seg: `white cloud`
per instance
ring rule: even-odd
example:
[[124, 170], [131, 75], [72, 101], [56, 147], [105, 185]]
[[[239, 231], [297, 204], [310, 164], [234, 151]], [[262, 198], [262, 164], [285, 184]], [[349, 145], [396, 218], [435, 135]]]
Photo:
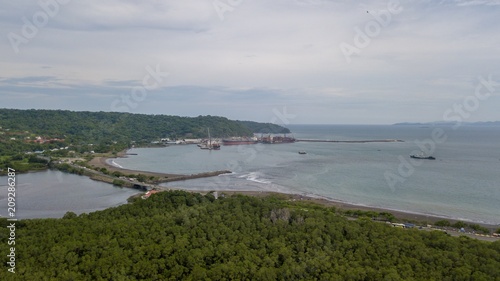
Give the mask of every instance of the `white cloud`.
[[495, 6], [500, 5], [500, 1], [498, 0], [458, 0], [456, 1], [458, 6], [474, 6], [478, 5]]
[[[401, 1], [402, 13], [392, 15], [391, 21], [348, 64], [338, 45], [343, 42], [353, 44], [356, 27], [362, 30], [374, 19], [373, 14], [387, 9], [387, 1], [373, 1], [362, 3], [347, 1], [313, 0], [245, 1], [226, 13], [222, 22], [210, 1], [73, 1], [61, 7], [59, 13], [27, 43], [19, 45], [20, 53], [15, 54], [6, 36], [11, 32], [21, 34], [24, 16], [30, 19], [41, 7], [28, 1], [0, 1], [7, 10], [0, 11], [0, 34], [4, 34], [4, 40], [0, 41], [1, 64], [0, 77], [19, 79], [34, 77], [52, 77], [51, 81], [28, 81], [22, 85], [0, 83], [0, 96], [22, 93], [38, 96], [63, 89], [74, 92], [69, 100], [59, 102], [61, 107], [71, 109], [108, 110], [113, 99], [130, 92], [148, 74], [145, 67], [159, 64], [162, 70], [171, 73], [158, 89], [150, 92], [135, 112], [192, 115], [204, 114], [223, 115], [238, 119], [258, 119], [272, 112], [272, 107], [290, 104], [303, 114], [303, 122], [336, 123], [341, 112], [344, 122], [393, 122], [443, 115], [439, 111], [468, 93], [477, 76], [491, 74], [499, 80], [500, 36], [496, 30], [499, 22], [497, 1]], [[21, 107], [25, 105], [13, 98], [2, 100], [2, 107]], [[500, 118], [485, 107], [489, 120]], [[434, 107], [434, 114], [424, 115], [418, 113]], [[44, 104], [33, 101], [32, 108]], [[487, 106], [500, 106], [496, 100]]]

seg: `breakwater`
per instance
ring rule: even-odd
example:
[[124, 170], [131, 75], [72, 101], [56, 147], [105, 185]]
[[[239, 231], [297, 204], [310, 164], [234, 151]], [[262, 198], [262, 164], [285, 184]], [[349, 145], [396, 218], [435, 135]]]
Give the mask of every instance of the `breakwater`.
[[231, 171], [227, 170], [223, 170], [219, 171], [216, 171], [200, 173], [196, 174], [184, 175], [180, 175], [157, 181], [159, 182], [166, 182], [179, 181], [193, 179], [217, 176], [223, 174], [232, 173]]
[[330, 140], [312, 139], [298, 139], [295, 141], [300, 142], [316, 142], [335, 143], [378, 143], [397, 142], [404, 142], [403, 140], [393, 139], [372, 140]]

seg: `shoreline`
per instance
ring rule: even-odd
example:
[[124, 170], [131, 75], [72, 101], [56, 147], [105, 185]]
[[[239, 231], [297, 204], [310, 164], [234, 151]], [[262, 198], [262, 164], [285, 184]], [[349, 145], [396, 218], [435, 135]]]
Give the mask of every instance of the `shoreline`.
[[[376, 207], [364, 206], [338, 201], [296, 194], [292, 194], [269, 191], [239, 191], [230, 190], [228, 191], [218, 190], [219, 198], [221, 194], [230, 196], [239, 195], [258, 197], [277, 196], [289, 201], [307, 203], [322, 206], [328, 208], [333, 207], [341, 211], [359, 210], [364, 211], [368, 211], [380, 213], [389, 213], [393, 215], [397, 221], [404, 223], [411, 223], [416, 224], [414, 228], [420, 231], [442, 231], [451, 236], [456, 237], [465, 236], [474, 239], [490, 242], [500, 241], [500, 237], [495, 237], [491, 235], [498, 229], [500, 225], [487, 224], [470, 221], [464, 221], [462, 222], [475, 224], [479, 225], [490, 230], [490, 235], [481, 234], [468, 232], [464, 233], [460, 232], [455, 227], [436, 227], [433, 223], [443, 220], [448, 220], [451, 224], [461, 221], [444, 217], [440, 217], [436, 215], [431, 215], [419, 214]], [[213, 191], [204, 191], [188, 190], [173, 187], [172, 189], [163, 191], [180, 190], [193, 193], [198, 193], [204, 195]], [[356, 220], [361, 217], [353, 217], [346, 214], [341, 214], [349, 220]], [[371, 221], [382, 223], [390, 223], [387, 221], [371, 219]]]
[[[433, 224], [438, 221], [447, 220], [452, 224], [461, 221], [470, 224], [476, 224], [488, 228], [493, 232], [499, 228], [500, 228], [500, 224], [495, 224], [465, 220], [461, 220], [438, 215], [414, 213], [412, 212], [400, 210], [395, 210], [387, 208], [362, 205], [342, 201], [333, 199], [330, 199], [306, 195], [268, 191], [255, 191], [233, 190], [218, 190], [218, 194], [235, 195], [243, 195], [256, 197], [277, 196], [281, 196], [290, 200], [306, 202], [309, 202], [327, 207], [334, 207], [345, 211], [350, 210], [372, 211], [380, 213], [385, 212], [393, 214], [398, 220], [405, 220], [408, 222], [425, 222], [429, 224]], [[188, 190], [171, 186], [171, 190], [182, 190], [188, 192], [206, 194], [206, 191], [196, 190]]]
[[[283, 196], [293, 200], [299, 200], [305, 202], [310, 202], [329, 207], [335, 207], [344, 210], [355, 210], [381, 212], [387, 212], [393, 214], [397, 219], [402, 220], [424, 222], [431, 224], [444, 220], [448, 221], [452, 224], [461, 221], [470, 224], [477, 224], [487, 228], [493, 232], [500, 228], [500, 224], [494, 224], [469, 220], [463, 220], [432, 214], [425, 214], [417, 213], [401, 210], [395, 210], [387, 208], [362, 205], [342, 201], [337, 199], [327, 198], [318, 195], [316, 196], [269, 191], [233, 190], [226, 190], [222, 191], [218, 190], [217, 192], [229, 195], [239, 194], [244, 195], [259, 197], [274, 195]], [[221, 171], [187, 175], [162, 173], [125, 169], [114, 166], [107, 162], [110, 159], [123, 158], [128, 156], [127, 149], [119, 152], [115, 157], [96, 157], [88, 163], [94, 166], [101, 168], [103, 167], [112, 172], [117, 171], [130, 174], [143, 174], [149, 176], [154, 176], [160, 178], [159, 182], [167, 182], [215, 176], [225, 173], [230, 173], [230, 171]], [[196, 190], [189, 190], [172, 186], [174, 187], [161, 187], [161, 190], [180, 190], [197, 193], [206, 193], [206, 191]]]

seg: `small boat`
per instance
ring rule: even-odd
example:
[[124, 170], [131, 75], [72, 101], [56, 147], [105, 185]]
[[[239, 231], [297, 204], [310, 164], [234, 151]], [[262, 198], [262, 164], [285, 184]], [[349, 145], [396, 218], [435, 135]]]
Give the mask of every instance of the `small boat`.
[[297, 153], [302, 154], [307, 154], [306, 151], [300, 151]]
[[220, 150], [220, 144], [217, 142], [213, 142], [210, 133], [209, 128], [207, 128], [208, 138], [209, 139], [205, 142], [201, 144], [198, 144], [198, 147], [200, 147], [200, 149], [207, 150]]
[[436, 158], [432, 156], [425, 156], [422, 154], [420, 154], [418, 155], [413, 154], [409, 156], [412, 158], [417, 159], [435, 160]]

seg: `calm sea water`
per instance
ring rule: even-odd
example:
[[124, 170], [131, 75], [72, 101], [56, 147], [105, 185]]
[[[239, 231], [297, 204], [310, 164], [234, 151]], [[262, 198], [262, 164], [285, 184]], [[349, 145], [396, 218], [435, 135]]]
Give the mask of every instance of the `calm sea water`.
[[[138, 155], [113, 160], [115, 164], [125, 168], [150, 171], [187, 174], [226, 169], [232, 170], [233, 174], [210, 178], [170, 183], [164, 185], [196, 190], [250, 190], [275, 191], [313, 195], [358, 204], [481, 222], [500, 224], [500, 127], [485, 127], [463, 126], [455, 130], [450, 127], [442, 127], [447, 138], [445, 142], [437, 144], [433, 154], [438, 160], [417, 160], [412, 175], [397, 172], [402, 160], [409, 161], [411, 152], [420, 150], [414, 141], [431, 138], [434, 127], [412, 126], [289, 125], [295, 138], [302, 139], [360, 140], [371, 139], [400, 139], [406, 141], [399, 143], [315, 143], [299, 142], [291, 144], [267, 145], [223, 146], [220, 151], [205, 151], [193, 145], [172, 146], [164, 148], [139, 148], [129, 151]], [[404, 181], [391, 186], [386, 179], [387, 172], [401, 177]], [[298, 155], [301, 150], [307, 151], [307, 155]]]
[[[108, 208], [126, 203], [129, 197], [140, 192], [133, 189], [115, 187], [109, 184], [92, 180], [87, 177], [70, 174], [50, 170], [41, 172], [24, 174], [19, 174], [16, 178], [16, 218], [61, 218], [66, 212], [71, 211], [77, 214], [83, 213], [87, 213]], [[7, 181], [7, 177], [0, 177], [0, 214], [3, 218], [8, 216]]]

